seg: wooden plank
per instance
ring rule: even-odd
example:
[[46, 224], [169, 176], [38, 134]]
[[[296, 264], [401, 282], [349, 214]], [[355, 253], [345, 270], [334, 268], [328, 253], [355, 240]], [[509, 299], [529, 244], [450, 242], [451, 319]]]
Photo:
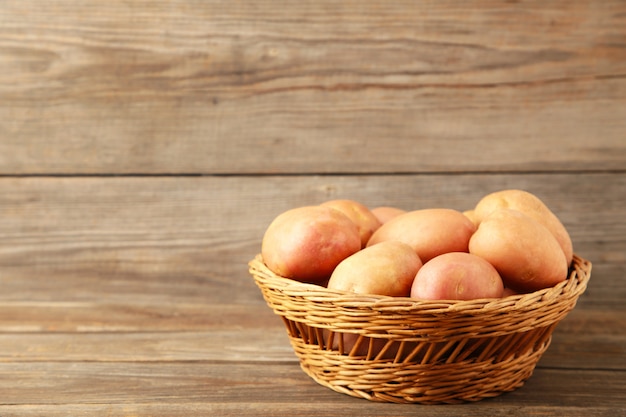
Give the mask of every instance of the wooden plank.
[[[234, 305], [219, 305], [193, 309], [194, 320], [187, 320], [189, 306], [176, 304], [141, 309], [128, 306], [108, 306], [94, 305], [89, 309], [77, 310], [63, 303], [46, 307], [33, 303], [29, 305], [0, 307], [0, 362], [44, 362], [48, 361], [81, 362], [182, 362], [213, 361], [296, 362], [297, 358], [291, 348], [282, 322], [264, 306]], [[576, 308], [560, 323], [553, 335], [553, 342], [538, 365], [544, 368], [626, 370], [626, 356], [625, 309], [604, 310]], [[228, 312], [226, 316], [220, 314], [220, 310]], [[151, 310], [152, 314], [146, 315], [145, 310]]]
[[7, 0], [0, 11], [0, 174], [247, 173], [315, 173], [622, 170], [626, 163], [626, 75], [624, 1], [603, 1], [503, 3], [489, 0], [477, 0], [470, 3], [385, 1], [259, 2], [193, 2], [189, 0], [142, 2], [88, 0], [79, 5], [67, 0], [40, 2]]
[[267, 364], [199, 363], [192, 365], [172, 363], [131, 364], [81, 362], [83, 363], [43, 363], [31, 364], [17, 363], [3, 364], [4, 371], [12, 378], [0, 378], [0, 384], [3, 394], [0, 404], [0, 411], [47, 410], [54, 406], [56, 410], [75, 409], [81, 405], [88, 409], [99, 404], [110, 404], [116, 411], [123, 407], [141, 411], [142, 407], [158, 411], [160, 406], [164, 412], [174, 405], [187, 404], [202, 404], [201, 408], [211, 410], [213, 405], [224, 415], [233, 415], [233, 411], [242, 412], [242, 408], [271, 415], [336, 415], [337, 409], [358, 411], [360, 415], [378, 415], [393, 412], [397, 415], [417, 408], [447, 415], [452, 411], [474, 413], [469, 415], [502, 415], [503, 410], [514, 408], [527, 413], [526, 407], [541, 409], [554, 414], [564, 407], [578, 416], [594, 415], [611, 410], [623, 410], [626, 404], [622, 394], [626, 388], [626, 377], [623, 372], [589, 371], [584, 374], [574, 371], [538, 369], [522, 388], [497, 398], [472, 405], [424, 407], [375, 404], [365, 400], [352, 398], [316, 384], [294, 364]]
[[[286, 363], [297, 364], [297, 359], [290, 345], [284, 328], [276, 326], [251, 327], [248, 323], [233, 323], [229, 329], [221, 329], [210, 326], [192, 331], [167, 331], [153, 332], [146, 330], [136, 330], [132, 332], [112, 332], [99, 329], [94, 332], [86, 332], [82, 329], [72, 332], [46, 333], [42, 332], [18, 334], [14, 333], [0, 333], [0, 363], [15, 362], [23, 363], [27, 362], [38, 363], [55, 362], [78, 363], [82, 362], [149, 363], [162, 363], [169, 362], [186, 363], [191, 367], [196, 362], [232, 362], [234, 367], [236, 363], [259, 362]], [[147, 328], [159, 327], [152, 322], [143, 320]]]
[[103, 300], [134, 304], [182, 301], [186, 303], [262, 303], [260, 295], [247, 271], [247, 262], [259, 251], [263, 232], [273, 217], [282, 211], [299, 205], [314, 204], [333, 198], [353, 198], [371, 206], [387, 204], [409, 209], [442, 206], [461, 210], [473, 206], [481, 196], [491, 191], [511, 187], [527, 189], [541, 197], [562, 220], [570, 232], [577, 252], [595, 263], [589, 288], [580, 301], [581, 305], [623, 306], [626, 290], [624, 280], [615, 279], [626, 272], [625, 245], [626, 228], [622, 211], [626, 194], [626, 174], [479, 174], [473, 175], [334, 176], [110, 178], [6, 178], [0, 180], [0, 229], [1, 301], [29, 301], [84, 302]]
[[[257, 305], [263, 302], [260, 294], [246, 268], [247, 257], [242, 256], [240, 252], [231, 252], [207, 254], [204, 258], [207, 265], [223, 261], [223, 273], [216, 275], [198, 270], [194, 272], [172, 270], [172, 261], [166, 253], [156, 251], [148, 253], [151, 257], [150, 266], [134, 265], [126, 266], [130, 271], [120, 271], [111, 266], [111, 258], [116, 258], [118, 251], [127, 251], [129, 259], [141, 249], [101, 250], [97, 247], [84, 250], [100, 259], [92, 261], [93, 273], [78, 258], [86, 258], [79, 248], [72, 254], [61, 254], [46, 246], [29, 249], [31, 257], [37, 262], [45, 261], [45, 265], [32, 265], [21, 259], [16, 260], [5, 253], [0, 258], [3, 262], [15, 262], [12, 266], [3, 269], [0, 280], [3, 290], [0, 294], [0, 302], [61, 302], [74, 303], [106, 301], [113, 304], [126, 303], [141, 309], [141, 305], [178, 302], [194, 304], [222, 304], [226, 302], [237, 304]], [[621, 308], [626, 295], [626, 283], [620, 277], [625, 276], [626, 266], [622, 263], [608, 263], [600, 258], [600, 250], [590, 250], [588, 258], [595, 261], [589, 286], [578, 302], [578, 307]], [[194, 248], [180, 254], [180, 258], [196, 258], [200, 249]], [[626, 245], [619, 243], [612, 246], [612, 250], [626, 252]], [[252, 243], [244, 248], [249, 252], [254, 252], [258, 244]], [[55, 256], [63, 257], [65, 261], [55, 261]]]
[[452, 415], [461, 415], [469, 417], [497, 417], [504, 414], [511, 417], [526, 417], [530, 415], [538, 415], [548, 417], [608, 417], [619, 415], [620, 409], [609, 406], [580, 407], [574, 404], [568, 406], [552, 405], [537, 405], [533, 404], [521, 406], [513, 403], [502, 405], [491, 402], [482, 402], [475, 404], [426, 406], [369, 403], [363, 404], [365, 400], [345, 399], [333, 401], [319, 401], [314, 404], [307, 400], [300, 404], [275, 402], [248, 402], [236, 403], [220, 401], [204, 402], [164, 403], [160, 402], [125, 404], [108, 404], [34, 405], [16, 405], [0, 406], [0, 413], [7, 416], [31, 417], [44, 415], [48, 417], [85, 416], [85, 417], [97, 415], [147, 417], [169, 417], [173, 415], [217, 415], [227, 417], [237, 417], [247, 415], [270, 415], [278, 417], [302, 417], [306, 416], [335, 417], [339, 406], [342, 414], [368, 417], [396, 417], [413, 413], [425, 413], [433, 417], [448, 417]]
[[[76, 332], [92, 333], [161, 332], [165, 333], [214, 330], [244, 331], [259, 329], [283, 329], [281, 320], [268, 308], [259, 295], [259, 303], [228, 303], [228, 299], [221, 303], [208, 302], [203, 304], [194, 304], [178, 299], [166, 300], [155, 293], [152, 301], [135, 303], [121, 297], [117, 303], [112, 303], [108, 300], [85, 302], [41, 301], [1, 302], [0, 307], [0, 332], [13, 333], [72, 333]], [[51, 293], [61, 300], [64, 296], [63, 292]]]
[[563, 320], [559, 323], [553, 334], [553, 339], [549, 348], [544, 354], [537, 367], [572, 369], [612, 369], [626, 370], [626, 309], [591, 309], [578, 306]]

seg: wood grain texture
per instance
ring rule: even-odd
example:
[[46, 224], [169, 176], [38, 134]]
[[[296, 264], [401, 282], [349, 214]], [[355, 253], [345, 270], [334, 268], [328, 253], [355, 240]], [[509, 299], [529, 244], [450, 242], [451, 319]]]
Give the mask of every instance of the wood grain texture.
[[[626, 404], [619, 395], [626, 387], [625, 374], [602, 371], [587, 372], [585, 376], [590, 384], [603, 384], [606, 388], [606, 398], [600, 401], [592, 395], [577, 395], [572, 399], [571, 392], [582, 382], [573, 371], [539, 369], [523, 388], [500, 397], [480, 403], [455, 406], [397, 406], [386, 404], [377, 404], [339, 394], [318, 385], [306, 377], [298, 367], [291, 364], [243, 364], [234, 369], [230, 364], [194, 364], [166, 363], [152, 364], [84, 363], [79, 366], [69, 363], [45, 363], [27, 370], [19, 364], [6, 364], [5, 369], [24, 384], [17, 385], [7, 380], [0, 380], [0, 386], [7, 397], [21, 399], [6, 405], [0, 403], [0, 411], [52, 410], [71, 400], [73, 405], [65, 410], [89, 410], [107, 403], [112, 398], [118, 399], [109, 409], [116, 415], [128, 415], [131, 410], [141, 415], [167, 415], [177, 409], [199, 415], [207, 411], [228, 415], [254, 414], [287, 416], [300, 415], [335, 416], [337, 409], [362, 413], [366, 416], [401, 415], [418, 411], [441, 416], [457, 415], [494, 416], [506, 409], [516, 416], [524, 416], [531, 410], [543, 410], [546, 415], [558, 415], [565, 410], [573, 416], [605, 415], [610, 410], [622, 409]], [[268, 386], [284, 394], [279, 399], [267, 395]], [[558, 406], [573, 401], [577, 404], [563, 409]], [[530, 401], [527, 395], [528, 391], [539, 392]], [[186, 408], [191, 404], [199, 408], [192, 411]], [[554, 380], [564, 381], [559, 385], [553, 385]]]
[[[528, 416], [617, 417], [626, 409], [626, 211], [626, 2], [618, 0], [438, 1], [375, 0], [267, 1], [170, 0], [136, 1], [0, 0], [0, 416], [326, 416]], [[271, 312], [247, 271], [247, 262], [259, 251], [264, 229], [277, 214], [291, 207], [350, 197], [371, 207], [389, 205], [409, 209], [443, 206], [465, 211], [487, 192], [520, 187], [536, 194], [557, 214], [571, 234], [576, 253], [593, 262], [592, 281], [576, 307], [556, 328], [552, 343], [524, 388], [480, 403], [448, 406], [376, 404], [342, 395], [317, 385], [300, 370], [280, 318]]]
[[390, 204], [408, 209], [442, 206], [462, 210], [472, 207], [482, 195], [495, 190], [512, 187], [528, 189], [542, 198], [562, 220], [570, 232], [577, 252], [594, 263], [593, 280], [581, 303], [621, 307], [626, 296], [626, 280], [613, 278], [625, 274], [626, 230], [623, 213], [626, 195], [626, 174], [481, 174], [477, 175], [269, 176], [236, 177], [8, 178], [0, 181], [0, 235], [0, 262], [3, 266], [1, 300], [64, 301], [94, 301], [106, 296], [110, 302], [178, 301], [197, 303], [207, 302], [260, 303], [260, 297], [247, 273], [247, 263], [259, 250], [264, 229], [279, 212], [295, 206], [318, 203], [331, 198], [353, 198], [371, 206]]
[[[539, 415], [549, 417], [560, 417], [564, 415], [575, 417], [610, 417], [614, 415], [616, 407], [610, 406], [587, 407], [583, 406], [521, 405], [515, 402], [494, 405], [476, 404], [433, 406], [426, 408], [408, 405], [391, 407], [384, 404], [369, 404], [365, 407], [356, 399], [320, 401], [315, 397], [316, 403], [308, 407], [302, 403], [283, 403], [278, 407], [270, 402], [241, 403], [225, 402], [188, 401], [180, 404], [167, 403], [158, 401], [145, 404], [82, 404], [68, 406], [61, 411], [58, 406], [52, 405], [22, 405], [0, 406], [0, 410], [4, 415], [26, 417], [45, 415], [51, 417], [66, 416], [66, 412], [74, 416], [83, 416], [102, 415], [148, 417], [199, 415], [241, 416], [246, 415], [270, 415], [278, 417], [289, 417], [298, 415], [328, 417], [335, 416], [337, 407], [351, 415], [359, 414], [365, 417], [396, 417], [427, 412], [430, 417], [447, 417], [451, 415], [461, 415], [471, 417], [499, 417], [503, 411], [512, 417], [524, 417], [530, 415]], [[314, 407], [316, 411], [309, 411]]]
[[[268, 309], [247, 273], [246, 261], [258, 251], [263, 230], [274, 215], [287, 208], [342, 197], [356, 198], [370, 205], [391, 204], [408, 209], [443, 205], [459, 209], [469, 208], [486, 192], [511, 186], [528, 189], [542, 197], [565, 222], [579, 251], [595, 263], [591, 283], [575, 310], [556, 328], [553, 343], [524, 389], [462, 410], [477, 415], [497, 415], [512, 408], [521, 416], [532, 410], [549, 415], [607, 415], [622, 406], [621, 389], [626, 361], [623, 300], [626, 293], [622, 203], [626, 195], [626, 176], [618, 173], [540, 173], [532, 174], [488, 173], [444, 175], [381, 175], [182, 177], [87, 177], [5, 178], [0, 181], [1, 242], [0, 247], [0, 362], [22, 382], [6, 391], [12, 400], [0, 401], [0, 413], [22, 415], [63, 411], [90, 414], [107, 402], [111, 415], [170, 415], [174, 409], [234, 416], [262, 408], [273, 415], [312, 415], [342, 407], [366, 415], [392, 415], [394, 409], [347, 398], [317, 386], [300, 371], [280, 320]], [[460, 410], [435, 407], [433, 412], [443, 416]], [[268, 391], [280, 393], [280, 398], [268, 397]], [[609, 384], [608, 392], [598, 381]]]
[[[0, 310], [0, 362], [24, 362], [28, 363], [63, 362], [147, 363], [180, 362], [230, 363], [235, 367], [240, 363], [291, 363], [297, 367], [297, 359], [291, 348], [282, 322], [266, 306], [250, 305], [214, 305], [194, 308], [196, 320], [190, 322], [183, 316], [193, 307], [180, 304], [176, 307], [177, 313], [168, 313], [168, 309], [158, 310], [155, 305], [150, 308], [160, 312], [149, 316], [142, 314], [149, 308], [137, 306], [132, 314], [128, 305], [106, 305], [94, 303], [84, 307], [82, 311], [62, 303], [32, 303], [27, 306], [34, 311], [28, 315], [24, 314], [25, 306], [10, 305]], [[573, 370], [611, 370], [622, 373], [626, 368], [626, 335], [623, 330], [625, 309], [605, 309], [577, 308], [560, 323], [554, 334], [554, 341], [539, 363], [538, 368]], [[580, 389], [594, 389], [586, 383]], [[16, 325], [19, 315], [25, 316], [20, 323]], [[232, 314], [216, 313], [217, 309]], [[216, 324], [216, 318], [221, 318], [221, 323]]]
[[532, 171], [622, 170], [626, 163], [626, 106], [626, 5], [623, 1], [434, 2], [380, 1], [264, 2], [242, 1], [232, 5], [219, 1], [102, 2], [93, 0], [77, 3], [65, 0], [45, 2], [6, 0], [0, 10], [0, 174], [249, 173]]

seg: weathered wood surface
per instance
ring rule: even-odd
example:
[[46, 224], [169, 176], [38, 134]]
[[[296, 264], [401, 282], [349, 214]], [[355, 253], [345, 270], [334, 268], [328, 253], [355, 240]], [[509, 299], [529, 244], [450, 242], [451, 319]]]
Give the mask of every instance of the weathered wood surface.
[[[519, 407], [520, 416], [533, 410], [551, 415], [605, 415], [626, 406], [622, 391], [626, 382], [625, 283], [624, 199], [626, 195], [626, 175], [613, 173], [568, 174], [521, 174], [226, 177], [5, 178], [0, 183], [1, 230], [0, 361], [10, 378], [1, 379], [0, 411], [5, 414], [99, 413], [105, 402], [114, 416], [131, 411], [140, 415], [168, 415], [175, 409], [236, 415], [259, 408], [278, 415], [312, 415], [315, 410], [346, 409], [366, 415], [392, 415], [398, 409], [350, 399], [317, 386], [300, 371], [280, 320], [267, 308], [246, 270], [246, 261], [258, 251], [262, 230], [276, 213], [289, 207], [347, 195], [373, 205], [386, 202], [406, 208], [444, 205], [460, 209], [472, 206], [482, 194], [514, 183], [541, 196], [559, 214], [571, 232], [578, 253], [595, 261], [592, 282], [576, 308], [556, 330], [552, 344], [529, 383], [517, 392], [461, 409], [469, 415], [495, 415], [511, 407]], [[454, 415], [460, 408], [433, 408], [433, 415]]]
[[590, 170], [623, 169], [626, 159], [626, 123], [626, 4], [622, 1], [540, 1], [506, 2], [493, 0], [425, 2], [401, 1], [243, 1], [233, 4], [220, 1], [163, 1], [145, 2], [52, 0], [47, 2], [4, 0], [0, 6], [0, 116], [3, 139], [0, 143], [0, 174], [145, 173], [224, 173], [415, 172], [519, 170]]
[[[626, 407], [626, 1], [425, 2], [393, 1], [156, 1], [148, 2], [51, 0], [47, 2], [0, 0], [0, 416], [243, 416], [429, 415], [436, 416], [619, 416]], [[279, 318], [268, 309], [247, 271], [247, 262], [258, 252], [264, 228], [281, 210], [334, 198], [353, 198], [370, 206], [391, 205], [407, 209], [440, 206], [466, 210], [488, 192], [511, 187], [527, 189], [542, 198], [570, 230], [576, 252], [594, 263], [588, 290], [555, 332], [553, 341], [530, 380], [518, 391], [474, 404], [431, 406], [377, 404], [340, 395], [316, 384], [300, 370]]]
[[[112, 301], [129, 302], [179, 300], [198, 303], [210, 300], [250, 302], [251, 293], [237, 290], [249, 287], [246, 263], [259, 251], [263, 232], [273, 217], [289, 208], [341, 197], [352, 198], [371, 206], [387, 204], [405, 208], [448, 207], [463, 210], [471, 207], [486, 193], [514, 185], [537, 194], [558, 214], [574, 240], [576, 253], [594, 261], [594, 282], [602, 280], [594, 289], [589, 302], [620, 307], [626, 295], [626, 282], [613, 277], [624, 273], [626, 224], [623, 213], [626, 195], [626, 174], [620, 173], [578, 174], [523, 174], [323, 176], [195, 177], [35, 178], [6, 178], [0, 181], [0, 201], [2, 213], [0, 251], [7, 290], [0, 295], [1, 300], [48, 301], [52, 290], [68, 286], [64, 301], [78, 301], [98, 299], [105, 295]], [[154, 286], [155, 291], [144, 295], [147, 286]], [[23, 285], [32, 281], [38, 284], [31, 287]]]

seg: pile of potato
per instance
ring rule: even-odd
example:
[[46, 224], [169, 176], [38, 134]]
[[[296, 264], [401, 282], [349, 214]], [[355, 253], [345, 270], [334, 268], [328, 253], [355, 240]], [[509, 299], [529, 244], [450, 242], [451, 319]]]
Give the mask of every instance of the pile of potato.
[[463, 212], [447, 208], [430, 208], [408, 211], [392, 207], [369, 208], [354, 200], [333, 200], [317, 205], [294, 208], [281, 213], [270, 223], [263, 236], [261, 253], [266, 266], [278, 275], [300, 281], [319, 284], [330, 288], [362, 294], [373, 294], [431, 300], [464, 300], [499, 297], [549, 288], [566, 279], [573, 254], [571, 238], [560, 220], [537, 196], [524, 190], [506, 189], [485, 195], [474, 208]]

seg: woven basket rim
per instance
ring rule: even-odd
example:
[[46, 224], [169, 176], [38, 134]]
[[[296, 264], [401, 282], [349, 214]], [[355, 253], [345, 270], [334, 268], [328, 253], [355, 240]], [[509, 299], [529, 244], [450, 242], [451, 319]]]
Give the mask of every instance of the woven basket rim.
[[357, 308], [373, 309], [380, 312], [391, 312], [404, 313], [412, 311], [418, 311], [434, 313], [443, 312], [462, 312], [469, 315], [473, 312], [478, 314], [485, 309], [493, 309], [501, 311], [510, 309], [521, 310], [529, 309], [536, 310], [539, 303], [553, 303], [561, 300], [576, 299], [585, 291], [589, 280], [593, 263], [574, 253], [567, 279], [551, 287], [528, 293], [512, 295], [500, 298], [484, 298], [469, 300], [423, 300], [407, 297], [398, 297], [373, 294], [357, 294], [345, 291], [327, 288], [317, 284], [303, 282], [277, 275], [268, 268], [263, 261], [261, 254], [257, 254], [249, 263], [250, 272], [259, 284], [278, 290], [286, 295], [301, 298], [313, 303], [321, 303], [332, 302], [335, 307], [345, 307], [350, 310]]

